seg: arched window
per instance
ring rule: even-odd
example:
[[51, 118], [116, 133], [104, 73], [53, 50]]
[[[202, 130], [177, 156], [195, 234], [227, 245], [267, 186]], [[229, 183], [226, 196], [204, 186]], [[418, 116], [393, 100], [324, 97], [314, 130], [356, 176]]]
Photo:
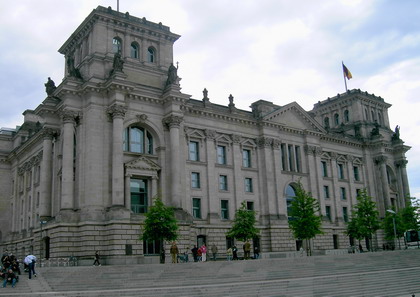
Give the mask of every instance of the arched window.
[[324, 128], [329, 129], [327, 128], [331, 128], [330, 127], [329, 117], [325, 117], [324, 120]]
[[378, 112], [378, 123], [381, 125], [383, 125], [383, 121], [382, 117], [381, 112]]
[[372, 122], [373, 121], [375, 121], [375, 115], [374, 111], [371, 111]]
[[290, 212], [291, 214], [291, 206], [292, 202], [296, 196], [295, 188], [291, 185], [288, 185], [285, 192], [286, 196], [287, 209], [287, 213], [289, 218], [291, 217]]
[[156, 52], [154, 48], [153, 47], [149, 47], [148, 50], [148, 62], [153, 63], [157, 62], [156, 61]]
[[336, 126], [339, 125], [339, 114], [337, 113], [335, 114], [334, 115], [334, 123]]
[[145, 129], [141, 127], [135, 126], [131, 126], [124, 129], [123, 140], [123, 150], [126, 151], [138, 153], [153, 154], [153, 148], [154, 144], [153, 142], [153, 138], [150, 132]]
[[349, 116], [349, 112], [350, 111], [346, 110], [344, 112], [344, 120], [345, 122], [349, 122], [350, 121]]
[[121, 55], [122, 49], [122, 43], [120, 38], [116, 37], [114, 37], [112, 43], [112, 47], [113, 45], [112, 49], [113, 53], [120, 53]]
[[131, 50], [130, 54], [131, 58], [138, 59], [139, 57], [139, 47], [137, 43], [133, 42], [131, 45]]

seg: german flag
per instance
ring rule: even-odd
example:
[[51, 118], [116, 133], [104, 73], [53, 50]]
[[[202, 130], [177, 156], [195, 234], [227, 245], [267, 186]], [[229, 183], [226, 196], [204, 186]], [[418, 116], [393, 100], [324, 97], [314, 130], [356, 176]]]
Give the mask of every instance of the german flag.
[[346, 66], [342, 63], [343, 71], [344, 76], [349, 80], [352, 78], [352, 74], [351, 73]]

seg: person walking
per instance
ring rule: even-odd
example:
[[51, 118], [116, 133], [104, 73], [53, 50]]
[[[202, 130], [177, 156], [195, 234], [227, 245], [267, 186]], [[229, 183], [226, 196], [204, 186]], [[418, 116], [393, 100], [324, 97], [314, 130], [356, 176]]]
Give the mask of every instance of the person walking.
[[179, 252], [178, 248], [176, 244], [176, 242], [173, 242], [170, 249], [170, 253], [172, 258], [172, 263], [177, 263], [177, 256]]
[[34, 277], [38, 276], [37, 275], [35, 271], [35, 264], [37, 259], [35, 255], [30, 254], [26, 256], [24, 260], [24, 263], [28, 265], [29, 273], [29, 278], [30, 280], [33, 273]]
[[211, 248], [212, 255], [213, 261], [216, 261], [218, 249], [216, 245], [215, 246], [214, 242]]
[[233, 248], [229, 247], [226, 253], [227, 257], [227, 260], [230, 261], [232, 260], [232, 256], [233, 254], [232, 249]]
[[100, 258], [99, 251], [96, 251], [95, 253], [95, 257], [94, 257], [95, 259], [93, 265], [94, 266], [96, 266], [97, 263], [98, 266], [102, 266], [101, 265], [99, 261]]

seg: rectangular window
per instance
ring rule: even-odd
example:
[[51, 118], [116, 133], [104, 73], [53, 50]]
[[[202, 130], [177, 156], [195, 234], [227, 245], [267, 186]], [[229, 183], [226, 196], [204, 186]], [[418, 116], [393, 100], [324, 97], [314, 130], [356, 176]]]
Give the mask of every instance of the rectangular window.
[[324, 190], [324, 197], [325, 199], [329, 199], [330, 198], [329, 187], [330, 186], [325, 186], [324, 184], [323, 188]]
[[353, 168], [354, 176], [355, 181], [360, 181], [359, 168], [358, 166], [354, 166]]
[[222, 190], [227, 191], [228, 189], [227, 176], [225, 175], [220, 175], [219, 178], [219, 190]]
[[295, 156], [296, 168], [296, 172], [301, 172], [301, 165], [300, 152], [300, 148], [299, 146], [295, 146]]
[[246, 202], [247, 210], [253, 211], [254, 209], [254, 202], [252, 201], [248, 201]]
[[200, 173], [196, 172], [192, 172], [191, 175], [191, 187], [194, 188], [200, 188]]
[[342, 200], [346, 200], [347, 199], [346, 194], [346, 189], [342, 187], [340, 188], [341, 198]]
[[226, 147], [224, 146], [217, 146], [217, 163], [225, 165], [227, 163], [226, 160]]
[[293, 153], [293, 147], [292, 145], [288, 145], [288, 161], [289, 171], [294, 171]]
[[229, 218], [229, 205], [228, 200], [221, 200], [221, 219], [228, 220]]
[[326, 209], [326, 216], [329, 221], [332, 221], [331, 214], [331, 206], [328, 206], [327, 204]]
[[243, 167], [245, 167], [250, 168], [251, 166], [251, 151], [247, 149], [244, 149], [243, 152]]
[[348, 222], [348, 209], [347, 207], [343, 207], [343, 218], [344, 222], [348, 223], [346, 222]]
[[253, 185], [252, 178], [245, 178], [245, 192], [253, 192]]
[[286, 159], [286, 148], [285, 144], [281, 144], [281, 153], [282, 169], [283, 171], [287, 170], [286, 168], [287, 164]]
[[147, 211], [148, 205], [148, 201], [147, 180], [145, 179], [140, 179], [132, 178], [130, 181], [131, 204], [131, 210], [135, 213], [146, 213]]
[[189, 160], [194, 161], [199, 161], [199, 143], [195, 141], [190, 141], [189, 146]]
[[193, 198], [193, 203], [192, 207], [193, 217], [196, 218], [201, 219], [201, 199], [199, 198]]
[[143, 251], [144, 255], [159, 255], [160, 251], [160, 241], [158, 240], [150, 241], [144, 240], [143, 243]]
[[325, 161], [321, 161], [322, 169], [322, 173], [323, 177], [328, 177], [328, 173], [327, 162]]
[[338, 164], [338, 178], [340, 179], [344, 179], [344, 165], [342, 164]]
[[356, 189], [356, 198], [359, 197], [361, 189], [360, 191], [360, 189]]

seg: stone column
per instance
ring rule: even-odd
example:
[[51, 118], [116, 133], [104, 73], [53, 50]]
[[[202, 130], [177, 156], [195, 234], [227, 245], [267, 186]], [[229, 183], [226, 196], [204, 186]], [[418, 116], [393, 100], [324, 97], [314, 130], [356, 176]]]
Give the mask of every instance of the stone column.
[[262, 169], [261, 172], [262, 183], [264, 184], [261, 189], [262, 201], [267, 201], [262, 206], [261, 213], [264, 213], [263, 218], [270, 220], [271, 215], [277, 216], [277, 212], [275, 200], [276, 200], [274, 189], [275, 183], [274, 161], [272, 157], [273, 152], [272, 147], [274, 139], [267, 137], [261, 137], [257, 139], [258, 149], [260, 153], [261, 158], [260, 163]]
[[63, 210], [72, 210], [74, 207], [74, 174], [73, 170], [74, 148], [74, 128], [76, 112], [69, 110], [63, 110], [62, 114], [63, 128], [63, 137], [62, 160], [62, 189], [60, 209]]
[[[348, 155], [347, 158], [347, 173], [349, 188], [349, 192], [348, 197], [350, 204], [350, 208], [352, 208], [354, 204], [356, 204], [357, 203], [355, 185], [354, 172], [353, 165], [354, 157], [350, 155]], [[359, 174], [360, 175], [362, 171], [360, 169]]]
[[217, 204], [218, 198], [217, 191], [218, 187], [214, 186], [219, 184], [216, 183], [215, 169], [216, 157], [215, 139], [216, 135], [216, 131], [212, 130], [205, 130], [206, 139], [207, 173], [207, 187], [208, 199], [207, 208], [210, 220], [220, 219], [217, 212], [212, 214], [211, 211], [215, 212], [219, 207]]
[[178, 208], [182, 208], [181, 201], [181, 183], [180, 164], [181, 160], [180, 143], [180, 126], [183, 120], [181, 116], [171, 115], [163, 119], [163, 124], [169, 127], [170, 138], [170, 142], [168, 146], [170, 149], [170, 169], [171, 183], [170, 187], [171, 191], [169, 197], [171, 197], [171, 205]]
[[113, 121], [112, 146], [112, 206], [124, 206], [124, 175], [123, 152], [123, 122], [126, 111], [126, 107], [122, 105], [118, 104], [114, 104], [108, 108], [107, 113], [112, 117]]
[[55, 131], [51, 129], [47, 128], [42, 130], [43, 141], [43, 145], [42, 160], [40, 174], [40, 190], [39, 213], [40, 219], [43, 220], [46, 218], [51, 217], [51, 207], [52, 203], [51, 199], [52, 183], [52, 139], [54, 135]]
[[331, 192], [332, 196], [333, 195], [332, 199], [333, 205], [332, 221], [338, 222], [340, 212], [342, 211], [341, 210], [337, 208], [341, 205], [341, 196], [340, 189], [338, 181], [337, 156], [338, 157], [337, 153], [333, 152], [331, 154], [331, 170], [333, 182], [333, 188]]
[[311, 188], [310, 191], [315, 196], [313, 197], [318, 197], [318, 201], [320, 206], [320, 213], [323, 217], [326, 215], [325, 204], [325, 198], [323, 194], [324, 193], [323, 188], [323, 180], [322, 176], [321, 159], [322, 149], [319, 147], [311, 145], [305, 145], [304, 149], [307, 156], [307, 162], [309, 166], [309, 175]]
[[124, 180], [125, 186], [125, 207], [130, 210], [131, 210], [131, 191], [130, 187], [131, 177], [133, 175], [129, 174], [126, 174], [125, 177], [125, 182]]
[[408, 162], [407, 160], [401, 160], [397, 162], [396, 163], [396, 164], [399, 169], [399, 179], [401, 180], [402, 188], [402, 193], [399, 194], [403, 196], [402, 197], [401, 201], [403, 201], [403, 203], [402, 207], [405, 207], [407, 202], [408, 197], [410, 197], [409, 185], [408, 180], [406, 166]]
[[386, 165], [387, 157], [385, 156], [380, 156], [375, 158], [376, 165], [377, 164], [380, 168], [380, 173], [381, 189], [382, 191], [385, 210], [389, 209], [392, 207], [389, 193], [389, 187], [387, 175]]

